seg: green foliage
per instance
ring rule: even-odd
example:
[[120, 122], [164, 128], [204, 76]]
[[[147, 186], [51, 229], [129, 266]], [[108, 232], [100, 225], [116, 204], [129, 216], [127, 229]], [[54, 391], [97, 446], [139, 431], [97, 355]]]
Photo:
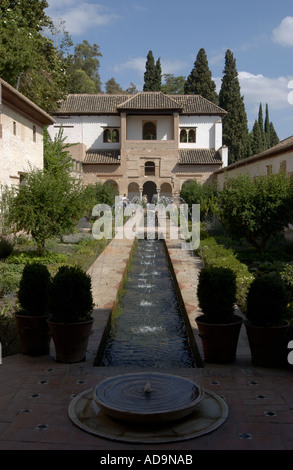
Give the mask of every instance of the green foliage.
[[94, 184], [88, 185], [84, 188], [83, 199], [85, 205], [85, 209], [86, 213], [89, 218], [91, 217], [93, 207], [98, 204], [105, 204], [111, 207], [115, 204], [115, 193], [112, 186], [110, 185], [99, 183]]
[[18, 1], [2, 0], [0, 10], [0, 76], [48, 113], [56, 109], [58, 99], [63, 98], [63, 92], [66, 81], [65, 62], [61, 52], [54, 46], [53, 41], [42, 34], [44, 29], [53, 27], [51, 19], [45, 14], [44, 10], [48, 5], [47, 1], [33, 0], [26, 0]]
[[260, 326], [266, 326], [268, 327], [281, 325], [286, 315], [288, 298], [286, 289], [284, 284], [280, 277], [276, 275], [265, 275], [256, 278], [252, 283], [249, 289], [247, 297], [247, 310], [246, 314], [247, 318], [253, 325]]
[[144, 76], [144, 82], [143, 91], [160, 91], [161, 89], [161, 66], [160, 59], [158, 59], [156, 63], [152, 52], [150, 50], [147, 56], [146, 65]]
[[212, 75], [209, 69], [208, 62], [205, 50], [202, 48], [198, 52], [194, 67], [191, 72], [186, 81], [184, 88], [184, 94], [198, 94], [202, 96], [212, 102], [218, 105], [219, 99], [216, 90], [216, 84], [212, 79]]
[[238, 176], [234, 178], [228, 178], [222, 191], [219, 192], [219, 210], [218, 215], [225, 228], [231, 236], [239, 239], [243, 237], [247, 239], [257, 250], [262, 251], [266, 247], [267, 243], [271, 236], [283, 231], [293, 219], [292, 194], [292, 185], [291, 178], [283, 172], [276, 174], [272, 174], [268, 176], [258, 176], [253, 179], [247, 174]]
[[0, 241], [0, 260], [6, 259], [13, 251], [13, 243], [8, 240], [4, 238], [1, 238]]
[[223, 144], [229, 147], [229, 163], [233, 163], [233, 162], [248, 156], [249, 152], [249, 136], [247, 124], [247, 118], [245, 109], [244, 100], [240, 92], [240, 86], [236, 66], [236, 62], [231, 51], [227, 50], [225, 57], [225, 63], [224, 74], [219, 95], [219, 104], [221, 108], [225, 109], [228, 113], [223, 121]]
[[91, 289], [91, 277], [83, 271], [80, 267], [61, 266], [52, 281], [49, 291], [49, 301], [50, 321], [57, 323], [68, 323], [84, 321], [91, 319], [92, 311], [94, 306]]
[[230, 268], [212, 266], [203, 268], [200, 272], [198, 281], [197, 294], [200, 308], [205, 316], [206, 314], [212, 323], [223, 323], [229, 321], [229, 318], [234, 314], [236, 299], [236, 275]]
[[165, 82], [162, 86], [161, 90], [163, 93], [172, 95], [173, 94], [184, 94], [185, 77], [181, 76], [175, 77], [174, 74], [163, 74], [163, 78]]
[[236, 256], [234, 250], [226, 248], [220, 244], [218, 244], [215, 238], [201, 235], [200, 255], [202, 255], [205, 266], [209, 267], [213, 266], [218, 267], [224, 267], [233, 270], [236, 276], [236, 283], [237, 287], [236, 300], [238, 307], [244, 312], [246, 309], [246, 298], [249, 287], [254, 278], [247, 266], [239, 261]]
[[43, 133], [44, 141], [44, 169], [51, 173], [55, 174], [69, 170], [71, 166], [71, 158], [68, 149], [74, 145], [72, 144], [65, 143], [66, 137], [64, 137], [63, 132], [64, 132], [62, 126], [61, 126], [57, 134], [55, 135], [53, 141], [46, 127], [44, 130], [44, 135]]
[[0, 266], [0, 298], [8, 294], [13, 293], [18, 289], [19, 284], [23, 270], [23, 266], [15, 266], [7, 264], [1, 263]]
[[217, 212], [217, 200], [218, 188], [216, 184], [210, 183], [200, 184], [197, 180], [193, 180], [193, 181], [183, 184], [180, 194], [180, 196], [186, 203], [191, 208], [192, 204], [200, 204], [200, 208], [201, 218], [203, 220], [208, 218]]
[[113, 77], [110, 79], [105, 83], [106, 93], [111, 94], [121, 94], [125, 93], [118, 83], [116, 81]]
[[84, 210], [84, 205], [82, 199], [82, 190], [80, 182], [75, 180], [67, 173], [54, 174], [40, 170], [34, 170], [26, 175], [26, 183], [17, 187], [15, 196], [11, 201], [9, 211], [9, 217], [10, 223], [14, 225], [15, 231], [19, 231], [23, 230], [32, 236], [37, 245], [39, 254], [44, 254], [45, 250], [45, 243], [47, 239], [53, 236], [71, 232]]
[[27, 264], [23, 270], [18, 292], [18, 300], [22, 308], [26, 314], [34, 316], [42, 316], [47, 314], [48, 306], [48, 291], [51, 280], [51, 277], [48, 268], [42, 264], [35, 263], [31, 264]]
[[268, 104], [266, 104], [265, 121], [263, 119], [262, 103], [259, 107], [258, 121], [257, 119], [250, 134], [251, 148], [251, 154], [254, 155], [262, 152], [266, 150], [279, 143], [279, 139], [276, 133], [272, 124], [269, 119], [269, 115]]
[[73, 55], [68, 56], [67, 61], [68, 63], [67, 70], [69, 78], [68, 89], [68, 93], [97, 93], [101, 92], [101, 82], [99, 72], [100, 63], [98, 58], [102, 56], [100, 48], [97, 44], [90, 45], [88, 41], [84, 40], [83, 42], [76, 45], [74, 51]]
[[41, 256], [38, 251], [23, 251], [21, 252], [15, 253], [11, 255], [7, 258], [6, 262], [10, 264], [20, 265], [24, 265], [37, 263], [46, 265], [55, 264], [59, 264], [64, 263], [68, 261], [68, 257], [64, 254], [60, 253], [56, 253], [49, 251], [45, 251]]

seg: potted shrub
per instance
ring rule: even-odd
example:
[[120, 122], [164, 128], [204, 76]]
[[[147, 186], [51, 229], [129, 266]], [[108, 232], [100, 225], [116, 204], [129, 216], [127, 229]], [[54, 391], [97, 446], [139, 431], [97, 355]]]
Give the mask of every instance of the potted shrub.
[[91, 333], [93, 321], [92, 312], [94, 306], [93, 301], [91, 287], [91, 278], [80, 267], [66, 266], [61, 266], [55, 276], [52, 280], [49, 291], [49, 317], [48, 321], [49, 327], [55, 347], [56, 361], [71, 363], [81, 361], [85, 359], [86, 351], [89, 337]]
[[48, 354], [50, 346], [50, 336], [47, 322], [48, 312], [48, 291], [51, 281], [51, 277], [47, 267], [41, 264], [33, 263], [25, 266], [21, 278], [17, 295], [21, 310], [14, 314], [17, 328], [19, 334], [22, 351], [25, 354], [35, 356]]
[[288, 297], [286, 288], [281, 278], [277, 275], [268, 274], [256, 278], [252, 283], [247, 294], [247, 308], [245, 325], [251, 353], [252, 364], [260, 366], [269, 366], [273, 367], [285, 364], [287, 355], [287, 335], [289, 323], [286, 319]]
[[212, 266], [203, 268], [200, 272], [198, 282], [197, 293], [199, 304], [203, 314], [199, 316], [195, 319], [198, 327], [199, 333], [202, 343], [205, 360], [212, 363], [232, 363], [235, 359], [239, 335], [242, 323], [242, 318], [235, 314], [236, 294], [237, 290], [235, 273], [230, 268]]

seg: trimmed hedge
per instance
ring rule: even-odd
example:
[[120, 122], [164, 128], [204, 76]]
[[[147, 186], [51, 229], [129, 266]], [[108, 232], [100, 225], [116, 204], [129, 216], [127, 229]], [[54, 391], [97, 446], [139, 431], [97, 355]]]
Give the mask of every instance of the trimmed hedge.
[[221, 245], [219, 245], [214, 237], [206, 236], [201, 237], [200, 249], [199, 254], [203, 257], [204, 265], [207, 267], [213, 266], [229, 268], [235, 273], [236, 277], [237, 290], [236, 297], [236, 302], [238, 306], [244, 314], [246, 311], [246, 299], [249, 287], [254, 279], [254, 277], [249, 271], [248, 267], [242, 263], [237, 259], [233, 250], [226, 248]]

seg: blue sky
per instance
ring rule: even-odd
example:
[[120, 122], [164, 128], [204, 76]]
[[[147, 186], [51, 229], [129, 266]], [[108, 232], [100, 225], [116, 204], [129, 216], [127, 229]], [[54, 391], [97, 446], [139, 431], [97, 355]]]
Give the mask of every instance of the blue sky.
[[74, 44], [87, 40], [91, 44], [99, 44], [101, 53], [99, 73], [103, 84], [113, 76], [124, 90], [133, 82], [142, 91], [147, 52], [151, 49], [156, 60], [160, 57], [163, 73], [188, 76], [194, 65], [198, 51], [203, 47], [206, 52], [210, 69], [219, 91], [225, 63], [225, 53], [228, 48], [234, 53], [241, 89], [245, 102], [249, 128], [251, 129], [257, 116], [260, 103], [269, 105], [270, 118], [281, 140], [293, 135], [293, 7], [292, 0], [247, 0], [243, 2], [232, 0], [177, 0], [110, 0], [47, 0], [49, 7], [46, 12], [57, 25], [61, 20], [65, 20], [65, 28], [70, 34]]

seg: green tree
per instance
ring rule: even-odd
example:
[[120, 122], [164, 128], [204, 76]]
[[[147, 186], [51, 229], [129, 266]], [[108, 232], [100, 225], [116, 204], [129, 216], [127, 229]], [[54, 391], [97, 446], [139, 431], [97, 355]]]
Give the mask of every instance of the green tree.
[[66, 64], [61, 52], [54, 45], [52, 40], [44, 36], [43, 30], [54, 27], [52, 21], [43, 11], [49, 4], [44, 0], [28, 0], [16, 1], [2, 0], [0, 10], [0, 77], [15, 87], [47, 112], [51, 112], [56, 109], [58, 100], [64, 97], [63, 93], [66, 81], [65, 68]]
[[225, 62], [224, 75], [222, 79], [222, 83], [219, 95], [219, 105], [228, 112], [223, 121], [223, 144], [229, 147], [229, 163], [232, 163], [240, 159], [247, 157], [249, 153], [249, 136], [247, 123], [247, 119], [243, 97], [240, 92], [240, 86], [236, 66], [236, 62], [231, 51], [227, 50], [225, 57]]
[[136, 86], [132, 81], [129, 86], [126, 90], [126, 93], [133, 94], [139, 93], [138, 92], [138, 91]]
[[115, 78], [112, 77], [112, 78], [108, 80], [105, 84], [106, 93], [111, 94], [123, 94], [125, 93], [119, 84], [119, 83], [116, 82]]
[[263, 111], [262, 105], [260, 102], [259, 108], [258, 119], [259, 129], [261, 137], [262, 145], [262, 149], [261, 151], [265, 150], [265, 139], [264, 128]]
[[253, 179], [247, 174], [243, 175], [241, 174], [234, 178], [228, 178], [223, 189], [218, 193], [219, 207], [218, 216], [228, 233], [233, 237], [237, 239], [246, 238], [259, 252], [264, 250], [270, 237], [281, 232], [293, 221], [292, 188], [292, 180], [284, 171], [276, 174], [258, 176]]
[[[96, 44], [90, 45], [88, 41], [84, 40], [83, 42], [76, 45], [74, 50], [74, 54], [68, 56], [67, 60], [68, 64], [67, 71], [69, 80], [68, 89], [68, 93], [80, 93], [80, 83], [76, 84], [75, 80], [78, 71], [79, 73], [79, 79], [83, 78], [84, 82], [83, 87], [88, 86], [89, 91], [94, 84], [94, 89], [93, 93], [97, 93], [101, 92], [101, 81], [99, 71], [100, 64], [99, 59], [102, 55], [100, 51], [100, 47]], [[79, 72], [81, 71], [85, 72], [82, 74]]]
[[270, 126], [270, 147], [272, 147], [278, 144], [280, 141], [276, 131], [275, 130], [273, 123], [271, 121]]
[[146, 65], [144, 76], [144, 82], [143, 91], [160, 91], [161, 89], [161, 66], [160, 59], [158, 59], [156, 63], [152, 52], [150, 50], [147, 56]]
[[187, 183], [184, 183], [180, 192], [180, 196], [191, 209], [193, 204], [200, 204], [200, 208], [201, 220], [206, 220], [216, 212], [217, 206], [217, 199], [218, 189], [217, 184], [213, 183], [200, 184], [196, 179]]
[[63, 134], [63, 130], [62, 126], [52, 140], [46, 127], [44, 130], [44, 137], [43, 141], [44, 153], [44, 170], [52, 174], [58, 174], [65, 171], [66, 172], [70, 170], [71, 166], [71, 157], [68, 149], [72, 147], [74, 144], [65, 143], [66, 138]]
[[9, 220], [15, 231], [24, 231], [32, 236], [37, 246], [38, 253], [42, 255], [45, 253], [45, 248], [46, 240], [54, 236], [72, 232], [76, 222], [84, 212], [84, 204], [82, 196], [82, 188], [80, 182], [71, 178], [68, 172], [61, 172], [56, 174], [37, 169], [31, 171], [26, 175], [25, 184], [20, 185], [16, 188], [14, 197], [11, 199], [9, 209]]
[[263, 137], [260, 128], [259, 121], [255, 120], [255, 121], [251, 134], [251, 151], [253, 155], [260, 153], [264, 150], [263, 139]]
[[173, 94], [184, 94], [185, 77], [184, 76], [180, 76], [176, 77], [172, 74], [165, 74], [164, 73], [163, 78], [165, 82], [166, 83], [162, 84], [161, 90], [163, 93], [172, 95]]
[[217, 105], [219, 101], [216, 89], [216, 84], [212, 79], [212, 75], [208, 63], [207, 56], [205, 50], [203, 48], [198, 51], [197, 57], [192, 70], [187, 78], [184, 89], [184, 94], [198, 94], [202, 96]]

